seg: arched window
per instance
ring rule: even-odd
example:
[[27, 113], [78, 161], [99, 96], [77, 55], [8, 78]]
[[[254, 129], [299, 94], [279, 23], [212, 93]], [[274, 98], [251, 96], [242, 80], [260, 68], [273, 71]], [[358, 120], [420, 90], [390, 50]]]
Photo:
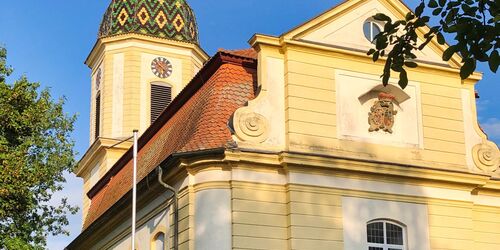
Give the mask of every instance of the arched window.
[[100, 91], [99, 91], [96, 96], [95, 101], [95, 138], [97, 139], [100, 135], [100, 128], [101, 110], [101, 95]]
[[156, 82], [151, 84], [151, 104], [150, 115], [151, 123], [153, 123], [160, 115], [171, 102], [172, 100], [172, 87], [164, 83], [158, 82]]
[[164, 250], [166, 249], [165, 234], [163, 232], [158, 232], [154, 238], [153, 245], [154, 246], [153, 249], [156, 250]]
[[367, 223], [367, 236], [368, 250], [405, 250], [407, 244], [405, 241], [406, 234], [404, 226], [392, 221], [386, 220], [376, 220]]
[[380, 33], [381, 33], [381, 30], [377, 23], [371, 20], [369, 20], [365, 22], [363, 28], [364, 34], [366, 38], [367, 39], [371, 42], [374, 42], [376, 36]]

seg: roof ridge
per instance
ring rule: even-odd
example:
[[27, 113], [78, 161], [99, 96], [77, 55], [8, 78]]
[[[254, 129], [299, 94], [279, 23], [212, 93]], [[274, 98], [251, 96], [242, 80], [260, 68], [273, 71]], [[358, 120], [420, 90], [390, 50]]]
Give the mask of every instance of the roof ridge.
[[218, 52], [227, 54], [240, 57], [255, 59], [257, 59], [258, 54], [256, 50], [253, 48], [240, 49], [236, 49], [230, 50], [222, 48], [220, 48], [219, 47]]

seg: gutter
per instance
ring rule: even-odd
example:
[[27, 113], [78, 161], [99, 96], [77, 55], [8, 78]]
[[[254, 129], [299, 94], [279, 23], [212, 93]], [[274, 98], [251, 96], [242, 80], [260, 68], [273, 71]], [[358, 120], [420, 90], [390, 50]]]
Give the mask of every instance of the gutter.
[[[78, 249], [86, 249], [90, 248], [86, 244], [91, 236], [96, 234], [94, 232], [102, 228], [106, 228], [107, 224], [113, 219], [114, 215], [121, 213], [125, 215], [124, 217], [128, 216], [128, 213], [123, 213], [129, 210], [125, 209], [132, 203], [132, 190], [129, 190], [127, 193], [93, 223], [87, 228], [65, 248], [65, 250]], [[162, 162], [158, 167], [154, 169], [144, 178], [137, 184], [137, 189], [138, 193], [145, 193], [149, 189], [150, 183], [154, 183], [158, 179], [159, 184], [163, 186], [161, 177], [163, 177], [160, 172], [173, 170], [175, 165], [183, 158], [193, 157], [223, 155], [226, 149], [225, 147], [196, 151], [177, 153], [173, 153]], [[176, 233], [177, 241], [176, 245], [173, 247], [177, 250], [178, 248], [178, 233]], [[178, 230], [178, 221], [175, 221], [174, 230]], [[174, 207], [174, 217], [178, 212], [178, 208]], [[176, 199], [173, 203], [177, 203]]]
[[[257, 68], [257, 60], [247, 57], [234, 55], [226, 52], [217, 52], [215, 56], [211, 58], [184, 89], [178, 95], [156, 120], [140, 137], [138, 141], [138, 151], [140, 152], [147, 143], [177, 112], [204, 84], [219, 68], [222, 65], [226, 63], [242, 65], [244, 67]], [[89, 191], [86, 196], [91, 199], [96, 196], [99, 191], [109, 183], [110, 179], [118, 173], [132, 158], [132, 148], [130, 148], [111, 168]]]
[[174, 250], [178, 250], [178, 244], [179, 246], [178, 240], [179, 228], [178, 223], [179, 225], [179, 218], [178, 213], [179, 215], [178, 208], [178, 191], [173, 187], [164, 182], [162, 178], [163, 178], [163, 171], [161, 166], [160, 165], [157, 169], [158, 175], [158, 180], [160, 184], [168, 190], [174, 194], [166, 200], [170, 200], [173, 199], [173, 203], [174, 209], [173, 208], [174, 218], [174, 241], [173, 239]]
[[[158, 131], [204, 84], [218, 69], [222, 64], [236, 64], [248, 68], [257, 68], [257, 59], [244, 56], [236, 55], [226, 52], [218, 52], [211, 58], [206, 63], [203, 67], [160, 116], [143, 134], [139, 139], [139, 153]], [[123, 207], [127, 207], [131, 202], [132, 191], [130, 190], [85, 229], [81, 233], [77, 238], [72, 241], [65, 249], [80, 249], [76, 246], [84, 245], [86, 239], [90, 238], [94, 231], [97, 231], [111, 220], [115, 214], [123, 215]], [[101, 191], [109, 182], [132, 158], [132, 149], [131, 147], [89, 191], [86, 195], [91, 199]], [[164, 169], [162, 170], [167, 170], [182, 157], [192, 157], [216, 154], [224, 154], [225, 147], [187, 152], [177, 153], [173, 153], [158, 165]], [[149, 183], [153, 183], [157, 179], [158, 175], [157, 168], [153, 168], [150, 173], [139, 182], [137, 188], [142, 191]]]

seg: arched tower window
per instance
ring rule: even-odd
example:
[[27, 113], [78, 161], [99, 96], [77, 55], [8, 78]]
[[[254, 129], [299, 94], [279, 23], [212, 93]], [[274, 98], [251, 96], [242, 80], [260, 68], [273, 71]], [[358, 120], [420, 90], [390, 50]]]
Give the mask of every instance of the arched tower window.
[[405, 241], [406, 234], [404, 226], [400, 225], [400, 224], [393, 221], [387, 220], [375, 220], [367, 223], [367, 236], [368, 250], [405, 250], [407, 244]]
[[164, 250], [166, 249], [165, 234], [166, 233], [160, 232], [156, 234], [156, 235], [153, 239], [153, 250]]
[[96, 96], [95, 105], [95, 138], [97, 139], [100, 135], [100, 127], [101, 109], [101, 94], [99, 91]]
[[151, 104], [150, 115], [151, 123], [153, 123], [160, 115], [171, 102], [172, 100], [172, 88], [170, 85], [160, 82], [155, 82], [151, 84]]

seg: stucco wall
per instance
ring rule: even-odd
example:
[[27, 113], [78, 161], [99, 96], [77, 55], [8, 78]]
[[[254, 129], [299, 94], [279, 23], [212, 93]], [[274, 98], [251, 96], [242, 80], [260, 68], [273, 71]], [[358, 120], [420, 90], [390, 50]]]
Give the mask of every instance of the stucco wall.
[[[444, 249], [462, 250], [469, 249], [493, 249], [499, 244], [500, 206], [500, 197], [488, 193], [472, 194], [472, 185], [438, 181], [390, 176], [381, 177], [377, 174], [336, 170], [334, 166], [321, 168], [313, 166], [316, 161], [311, 158], [304, 158], [303, 164], [290, 164], [284, 169], [278, 165], [266, 165], [246, 163], [232, 163], [230, 167], [209, 165], [192, 170], [187, 178], [179, 182], [179, 249], [324, 249], [337, 249], [356, 250], [360, 246], [366, 246], [366, 223], [373, 219], [387, 219], [403, 223], [408, 234], [406, 243], [415, 250]], [[168, 235], [167, 244], [172, 250], [173, 234], [172, 212], [165, 207], [168, 194], [164, 192], [140, 208], [138, 215], [139, 249], [151, 249], [150, 243], [160, 227]], [[110, 229], [95, 245], [96, 249], [126, 249], [130, 242], [130, 221], [126, 220]], [[248, 161], [250, 155], [257, 161], [264, 159], [265, 155], [249, 154], [243, 158]]]
[[[352, 76], [360, 73], [378, 80], [383, 64], [374, 64], [368, 59], [364, 60], [336, 53], [325, 53], [318, 50], [295, 47], [290, 46], [285, 53], [286, 61], [286, 97], [287, 123], [289, 145], [292, 150], [300, 150], [331, 153], [341, 152], [345, 155], [358, 156], [375, 159], [416, 164], [428, 164], [432, 162], [432, 166], [445, 168], [466, 169], [464, 130], [461, 93], [462, 86], [458, 75], [444, 74], [433, 71], [416, 70], [409, 73], [409, 77], [417, 88], [413, 100], [417, 109], [422, 113], [416, 112], [411, 115], [412, 119], [403, 119], [404, 114], [412, 111], [401, 109], [395, 119], [395, 130], [411, 126], [413, 130], [396, 131], [392, 134], [382, 135], [386, 132], [375, 132], [381, 137], [393, 137], [397, 134], [401, 139], [400, 146], [392, 146], [361, 140], [371, 138], [360, 133], [357, 137], [346, 138], [339, 134], [339, 123], [350, 122], [343, 117], [349, 114], [337, 113], [344, 111], [336, 107], [339, 103], [337, 92], [341, 87], [344, 92], [354, 91], [362, 87], [364, 79], [355, 77], [339, 79], [335, 79], [339, 72], [351, 72]], [[403, 140], [420, 134], [424, 138], [420, 146], [417, 140], [417, 147], [407, 146], [409, 143]], [[368, 112], [363, 112], [359, 109], [358, 113], [367, 117], [362, 124], [356, 123], [356, 126], [366, 126], [365, 130], [369, 129], [368, 118]], [[352, 105], [356, 105], [360, 101], [355, 98], [351, 100]], [[351, 126], [347, 124], [342, 126]]]
[[233, 249], [287, 249], [287, 230], [288, 224], [287, 219], [286, 194], [283, 186], [261, 184], [241, 183], [234, 183], [231, 190], [232, 196], [232, 214], [233, 222], [232, 226], [233, 244]]

